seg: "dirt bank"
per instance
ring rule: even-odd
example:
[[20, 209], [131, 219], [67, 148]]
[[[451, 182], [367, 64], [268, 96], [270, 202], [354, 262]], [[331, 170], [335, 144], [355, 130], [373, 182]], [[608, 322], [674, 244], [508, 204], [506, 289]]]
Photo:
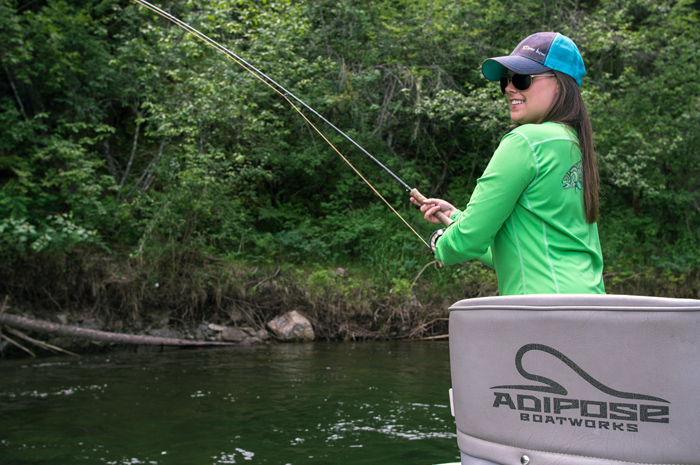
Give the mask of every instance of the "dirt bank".
[[[296, 310], [311, 320], [317, 340], [413, 339], [446, 335], [449, 305], [461, 299], [498, 294], [494, 272], [475, 262], [445, 269], [430, 261], [417, 274], [403, 276], [363, 269], [359, 266], [304, 266], [275, 262], [265, 264], [225, 260], [199, 255], [183, 257], [178, 264], [167, 261], [149, 263], [124, 255], [94, 253], [68, 253], [59, 257], [38, 257], [0, 264], [0, 298], [7, 298], [7, 312], [49, 322], [114, 333], [206, 341], [217, 341], [217, 327], [238, 328], [250, 334], [253, 342], [265, 342], [266, 323], [287, 311]], [[700, 298], [700, 271], [676, 276], [660, 275], [648, 270], [636, 273], [611, 271], [605, 276], [607, 293], [653, 295], [673, 297]], [[75, 351], [94, 350], [110, 346], [67, 337], [54, 337], [44, 341]]]
[[[450, 303], [466, 296], [463, 292], [453, 297], [439, 292], [427, 276], [437, 264], [430, 264], [419, 275], [408, 278], [394, 277], [381, 282], [361, 270], [338, 267], [305, 267], [278, 263], [265, 265], [201, 258], [193, 259], [184, 266], [170, 267], [165, 264], [148, 264], [130, 258], [98, 254], [71, 254], [56, 260], [26, 260], [0, 266], [1, 292], [8, 300], [8, 312], [50, 322], [115, 333], [186, 338], [197, 340], [216, 340], [211, 326], [245, 328], [253, 332], [264, 331], [269, 321], [287, 311], [296, 310], [312, 321], [317, 340], [405, 339], [439, 336], [447, 333], [447, 309]], [[64, 344], [68, 350], [95, 350], [94, 344], [63, 337], [51, 339], [50, 343]], [[496, 294], [495, 281], [484, 280], [472, 290], [481, 295]]]

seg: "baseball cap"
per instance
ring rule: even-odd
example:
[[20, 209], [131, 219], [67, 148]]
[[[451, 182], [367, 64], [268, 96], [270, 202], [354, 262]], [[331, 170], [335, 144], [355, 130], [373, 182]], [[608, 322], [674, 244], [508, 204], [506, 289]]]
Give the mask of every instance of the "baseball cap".
[[580, 87], [582, 79], [586, 72], [582, 57], [577, 47], [571, 39], [557, 32], [539, 32], [529, 36], [520, 43], [510, 55], [486, 59], [482, 64], [482, 72], [489, 81], [497, 81], [502, 77], [506, 76], [509, 69], [518, 74], [535, 74], [551, 70], [559, 71], [572, 77]]

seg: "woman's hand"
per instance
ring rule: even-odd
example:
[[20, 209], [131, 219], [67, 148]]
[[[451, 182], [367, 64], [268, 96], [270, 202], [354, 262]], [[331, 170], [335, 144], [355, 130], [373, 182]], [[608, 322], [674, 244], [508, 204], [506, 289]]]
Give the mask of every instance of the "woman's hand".
[[411, 202], [420, 207], [421, 212], [423, 212], [426, 220], [432, 223], [442, 223], [439, 219], [434, 216], [438, 211], [444, 213], [449, 218], [458, 210], [451, 204], [441, 199], [425, 199], [425, 203], [421, 203], [413, 197], [410, 197]]

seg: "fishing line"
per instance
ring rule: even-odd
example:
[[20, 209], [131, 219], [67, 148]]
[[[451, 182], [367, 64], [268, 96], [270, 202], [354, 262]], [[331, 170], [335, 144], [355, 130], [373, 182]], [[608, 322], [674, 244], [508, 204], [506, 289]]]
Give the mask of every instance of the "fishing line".
[[[221, 52], [284, 98], [304, 119], [333, 149], [373, 191], [409, 228], [428, 248], [427, 243], [394, 208], [351, 163], [326, 137], [290, 99], [292, 99], [315, 115], [349, 141], [381, 167], [403, 186], [411, 195], [424, 204], [425, 198], [417, 189], [413, 189], [345, 133], [339, 129], [324, 117], [296, 96], [268, 76], [240, 57], [204, 34], [170, 14], [144, 0], [133, 0], [170, 21]], [[452, 221], [439, 211], [435, 216], [439, 217], [447, 226]]]

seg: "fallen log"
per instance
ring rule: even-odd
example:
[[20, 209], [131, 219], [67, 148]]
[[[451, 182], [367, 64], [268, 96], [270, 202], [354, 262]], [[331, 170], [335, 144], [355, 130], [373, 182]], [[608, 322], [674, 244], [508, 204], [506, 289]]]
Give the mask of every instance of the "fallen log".
[[[74, 353], [48, 343], [32, 338], [18, 330], [14, 328], [7, 327], [6, 330], [12, 334], [37, 346], [50, 351], [56, 352], [60, 352], [65, 353], [69, 355], [78, 356]], [[30, 351], [29, 351], [31, 356], [36, 356]], [[9, 340], [10, 339], [3, 335], [3, 337]]]
[[2, 312], [0, 316], [0, 325], [42, 333], [81, 338], [111, 343], [143, 345], [158, 345], [194, 347], [217, 346], [236, 346], [241, 344], [212, 341], [198, 341], [183, 339], [116, 333], [89, 329], [32, 319]]

